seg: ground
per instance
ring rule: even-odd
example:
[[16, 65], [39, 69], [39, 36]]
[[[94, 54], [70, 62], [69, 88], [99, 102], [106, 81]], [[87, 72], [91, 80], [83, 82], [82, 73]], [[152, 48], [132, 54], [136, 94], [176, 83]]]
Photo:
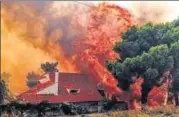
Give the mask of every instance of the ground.
[[179, 117], [179, 107], [175, 108], [177, 107], [171, 106], [167, 106], [165, 107], [158, 107], [150, 109], [148, 112], [142, 112], [138, 110], [124, 111], [118, 111], [106, 113], [100, 114], [95, 114], [85, 115], [73, 116], [76, 117]]

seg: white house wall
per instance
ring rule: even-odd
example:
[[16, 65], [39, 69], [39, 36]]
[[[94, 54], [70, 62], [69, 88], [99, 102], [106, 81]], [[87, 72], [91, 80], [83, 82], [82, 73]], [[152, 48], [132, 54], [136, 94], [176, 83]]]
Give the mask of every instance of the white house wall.
[[50, 86], [45, 88], [37, 93], [38, 94], [51, 94], [58, 95], [58, 86], [59, 82], [58, 84], [59, 79], [58, 81], [59, 77], [58, 79], [59, 75], [59, 72], [55, 72], [55, 83], [51, 85]]
[[37, 94], [51, 94], [58, 95], [58, 84], [56, 83], [38, 92]]

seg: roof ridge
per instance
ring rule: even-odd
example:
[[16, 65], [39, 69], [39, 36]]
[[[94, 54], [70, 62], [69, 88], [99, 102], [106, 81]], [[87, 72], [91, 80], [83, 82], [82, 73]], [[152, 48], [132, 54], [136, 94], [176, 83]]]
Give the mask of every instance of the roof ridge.
[[[59, 72], [57, 73], [64, 74], [71, 74], [82, 75], [89, 76], [83, 73], [81, 73], [69, 72]], [[47, 74], [55, 73], [56, 72], [51, 72]]]
[[[91, 82], [90, 77], [89, 75], [80, 73], [73, 73], [55, 72], [50, 72], [52, 73], [48, 73], [50, 77], [51, 80], [45, 83], [41, 84], [40, 84], [36, 87], [27, 91], [19, 96], [18, 96], [19, 98], [29, 102], [38, 102], [44, 100], [48, 100], [53, 103], [66, 101], [69, 102], [94, 101], [98, 101], [103, 99], [99, 92], [97, 91], [95, 83]], [[38, 92], [46, 88], [47, 88], [55, 83], [55, 79], [56, 73], [59, 74], [58, 77], [59, 80], [58, 85], [58, 89], [61, 92], [58, 91], [58, 95], [43, 94], [38, 94]], [[67, 92], [66, 89], [67, 85], [69, 87], [75, 88], [77, 87], [81, 89], [82, 89], [79, 94], [74, 95]], [[71, 82], [71, 78], [75, 80], [75, 83]], [[50, 90], [52, 90], [52, 87], [50, 87]], [[29, 93], [30, 95], [27, 94]]]

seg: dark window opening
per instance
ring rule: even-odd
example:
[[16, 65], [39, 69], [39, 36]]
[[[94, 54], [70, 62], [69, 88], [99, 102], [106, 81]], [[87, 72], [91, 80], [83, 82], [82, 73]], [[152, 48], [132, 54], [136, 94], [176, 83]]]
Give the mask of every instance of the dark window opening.
[[71, 94], [75, 94], [80, 92], [80, 89], [67, 89], [67, 92]]

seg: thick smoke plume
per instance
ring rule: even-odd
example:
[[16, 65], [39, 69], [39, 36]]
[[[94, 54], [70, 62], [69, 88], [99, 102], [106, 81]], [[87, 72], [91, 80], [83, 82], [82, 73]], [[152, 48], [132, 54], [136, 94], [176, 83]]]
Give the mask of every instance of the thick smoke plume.
[[[1, 12], [1, 45], [2, 45], [1, 68], [2, 72], [9, 72], [12, 76], [10, 82], [10, 91], [15, 92], [20, 92], [26, 90], [26, 80], [25, 75], [30, 71], [35, 70], [40, 67], [40, 64], [46, 61], [59, 61], [59, 70], [63, 72], [78, 72], [80, 71], [73, 62], [71, 57], [66, 57], [66, 56], [63, 50], [64, 48], [59, 44], [59, 40], [65, 39], [69, 46], [69, 45], [73, 39], [76, 39], [82, 35], [77, 32], [73, 28], [77, 27], [80, 31], [80, 28], [76, 21], [71, 18], [75, 18], [73, 14], [74, 11], [78, 12], [78, 10], [81, 10], [82, 5], [72, 4], [74, 3], [61, 2], [57, 4], [53, 2], [3, 2]], [[67, 48], [66, 53], [70, 52], [69, 48]], [[85, 12], [85, 6], [83, 12]]]

